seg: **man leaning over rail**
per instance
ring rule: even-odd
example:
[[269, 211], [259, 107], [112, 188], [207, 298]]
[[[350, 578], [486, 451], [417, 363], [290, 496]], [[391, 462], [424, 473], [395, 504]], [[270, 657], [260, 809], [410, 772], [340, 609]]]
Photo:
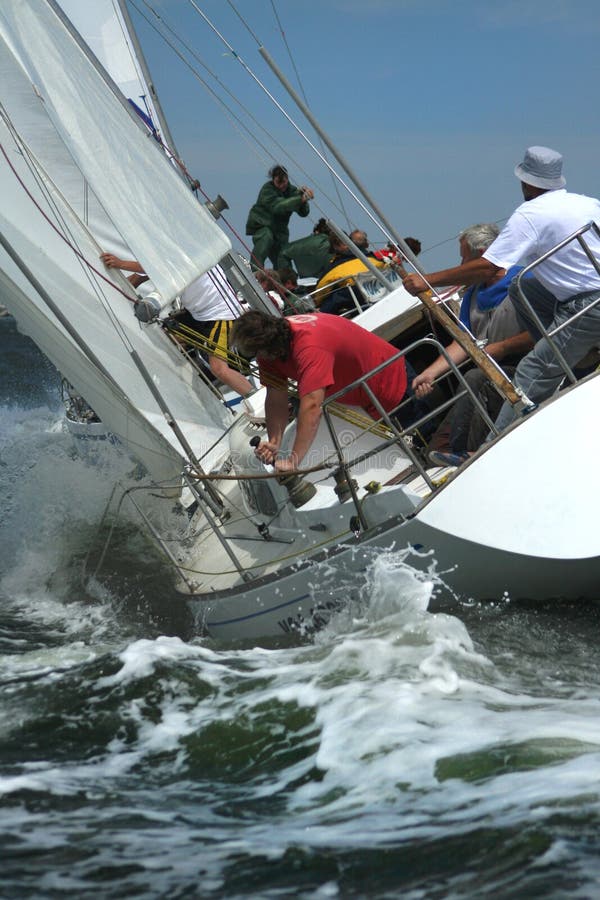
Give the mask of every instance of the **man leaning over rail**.
[[[341, 390], [398, 353], [395, 347], [352, 322], [332, 315], [321, 313], [284, 317], [273, 317], [254, 310], [246, 313], [238, 319], [233, 328], [232, 342], [238, 353], [249, 358], [258, 357], [261, 381], [267, 388], [265, 407], [268, 440], [259, 444], [256, 452], [260, 459], [282, 473], [296, 470], [313, 443], [319, 426], [322, 404], [326, 397]], [[409, 380], [414, 374], [410, 365], [401, 357], [368, 380], [369, 386], [386, 412], [395, 409], [410, 392]], [[297, 418], [295, 439], [290, 454], [285, 458], [277, 458], [284, 432], [289, 419], [287, 378], [297, 381], [300, 404]], [[381, 417], [367, 392], [360, 385], [339, 398], [342, 404], [359, 406], [376, 419]], [[415, 411], [410, 403], [396, 414], [399, 423], [406, 428], [415, 417]]]
[[[422, 276], [413, 272], [404, 279], [404, 287], [415, 296], [430, 287], [461, 283], [469, 285], [487, 279], [499, 269], [532, 262], [592, 220], [600, 228], [600, 201], [564, 190], [566, 182], [562, 174], [562, 156], [550, 148], [535, 146], [527, 149], [523, 161], [513, 170], [520, 181], [524, 201], [514, 212], [497, 238], [479, 259], [474, 259], [456, 267]], [[546, 330], [551, 331], [580, 311], [585, 311], [578, 319], [566, 326], [551, 339], [570, 367], [575, 366], [590, 349], [600, 345], [600, 305], [586, 309], [600, 297], [600, 274], [578, 241], [574, 240], [535, 268], [535, 276], [522, 281], [521, 288]], [[548, 340], [544, 338], [521, 299], [514, 280], [508, 292], [521, 322], [537, 343], [517, 366], [514, 382], [532, 402], [539, 403], [551, 395], [561, 382], [565, 374]], [[509, 425], [515, 416], [511, 403], [505, 401], [495, 424], [499, 431]], [[600, 237], [592, 228], [583, 237], [596, 261], [600, 260]]]

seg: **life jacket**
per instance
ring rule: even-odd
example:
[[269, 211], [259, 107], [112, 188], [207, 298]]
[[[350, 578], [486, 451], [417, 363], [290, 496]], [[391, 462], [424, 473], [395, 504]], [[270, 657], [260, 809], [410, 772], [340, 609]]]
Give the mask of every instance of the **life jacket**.
[[[313, 294], [314, 302], [318, 308], [325, 298], [333, 291], [354, 283], [354, 275], [368, 271], [367, 267], [361, 260], [351, 255], [335, 256], [331, 262], [329, 268], [319, 280]], [[385, 268], [385, 263], [369, 253], [369, 261], [379, 268]]]

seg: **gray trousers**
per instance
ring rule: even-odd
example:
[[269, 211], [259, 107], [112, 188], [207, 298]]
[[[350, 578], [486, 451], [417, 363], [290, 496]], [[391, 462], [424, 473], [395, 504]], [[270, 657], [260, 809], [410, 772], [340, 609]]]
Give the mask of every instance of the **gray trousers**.
[[[532, 402], [539, 403], [551, 396], [566, 376], [550, 344], [541, 334], [527, 307], [521, 302], [514, 279], [509, 289], [509, 296], [515, 307], [519, 321], [537, 342], [534, 347], [520, 362], [516, 370], [514, 382]], [[600, 297], [600, 290], [578, 294], [566, 301], [558, 302], [553, 294], [534, 278], [526, 278], [521, 283], [522, 290], [545, 328], [550, 331], [557, 327], [576, 313], [583, 310]], [[579, 318], [554, 336], [552, 340], [570, 367], [574, 366], [593, 348], [600, 345], [600, 304], [588, 310]], [[514, 420], [515, 416], [511, 403], [505, 400], [495, 424], [498, 430], [502, 430]]]
[[[477, 450], [485, 440], [489, 430], [489, 426], [475, 406], [469, 395], [465, 394], [456, 401], [451, 411], [450, 437], [449, 442], [451, 451], [455, 453]], [[502, 400], [501, 396], [488, 379], [485, 373], [477, 368], [467, 370], [464, 374], [465, 380], [486, 411], [491, 421], [494, 421], [502, 406]], [[504, 367], [504, 371], [507, 377], [511, 378], [516, 368], [512, 367]]]

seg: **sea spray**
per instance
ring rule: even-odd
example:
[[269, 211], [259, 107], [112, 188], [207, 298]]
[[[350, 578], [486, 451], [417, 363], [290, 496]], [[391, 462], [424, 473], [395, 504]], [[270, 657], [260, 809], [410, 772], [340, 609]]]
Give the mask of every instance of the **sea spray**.
[[[82, 595], [76, 556], [101, 515], [106, 479], [101, 466], [76, 462], [76, 478], [69, 486], [56, 472], [72, 445], [62, 432], [59, 406], [48, 411], [33, 394], [25, 403], [1, 408], [0, 486], [5, 504], [1, 523], [0, 714], [1, 894], [10, 897], [234, 896], [288, 897], [349, 896], [595, 896], [598, 891], [600, 665], [597, 661], [598, 610], [591, 604], [518, 606], [499, 596], [494, 604], [455, 604], [443, 615], [435, 612], [436, 570], [421, 575], [410, 566], [414, 551], [403, 548], [372, 556], [358, 579], [332, 569], [325, 583], [340, 597], [357, 587], [352, 602], [307, 643], [283, 648], [220, 646], [209, 640], [165, 636], [160, 623], [131, 612], [168, 596], [152, 557], [122, 529], [109, 556], [114, 575]], [[78, 491], [70, 506], [61, 499], [70, 489]], [[315, 597], [323, 581], [314, 573]], [[34, 369], [26, 391], [37, 384]]]

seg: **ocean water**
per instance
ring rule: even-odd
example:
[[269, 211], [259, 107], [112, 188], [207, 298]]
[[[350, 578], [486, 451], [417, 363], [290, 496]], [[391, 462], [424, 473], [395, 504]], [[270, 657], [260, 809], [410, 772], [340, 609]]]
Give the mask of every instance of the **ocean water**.
[[165, 565], [125, 519], [111, 554], [111, 578], [84, 589], [80, 572], [89, 545], [95, 538], [113, 481], [127, 478], [132, 464], [107, 445], [81, 459], [63, 428], [58, 375], [8, 319], [0, 319], [0, 855], [0, 898], [120, 898], [124, 897], [397, 898], [593, 898], [600, 895], [600, 661], [597, 653], [600, 612], [595, 604], [514, 604], [504, 597], [485, 605], [462, 603], [442, 614], [428, 611], [430, 586], [417, 579], [403, 554], [382, 554], [374, 560], [358, 613], [339, 616], [309, 644], [226, 647], [197, 635], [174, 597]]

